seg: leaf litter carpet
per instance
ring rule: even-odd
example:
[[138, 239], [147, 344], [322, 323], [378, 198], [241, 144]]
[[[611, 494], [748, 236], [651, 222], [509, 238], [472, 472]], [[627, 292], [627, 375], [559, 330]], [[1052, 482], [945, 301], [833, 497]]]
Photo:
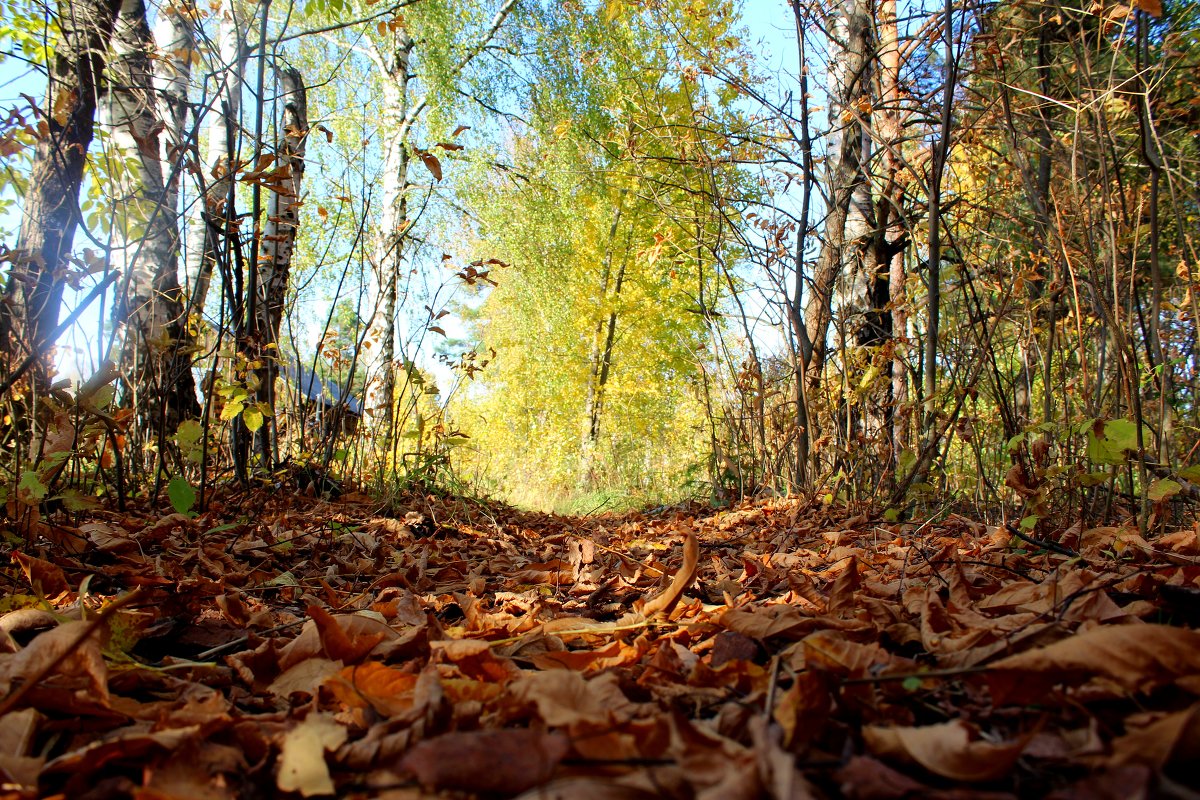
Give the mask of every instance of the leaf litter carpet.
[[76, 527], [44, 525], [35, 547], [7, 545], [0, 625], [0, 797], [192, 799], [331, 796], [353, 798], [493, 797], [629, 800], [644, 798], [1116, 798], [1200, 796], [1200, 546], [1195, 528], [1142, 538], [1128, 526], [1064, 531], [1057, 552], [1031, 547], [1005, 531], [954, 515], [936, 524], [894, 524], [779, 499], [719, 511], [693, 506], [648, 514], [566, 519], [415, 493], [384, 507], [357, 493], [332, 502], [258, 491], [220, 496], [197, 518], [151, 511], [95, 513]]

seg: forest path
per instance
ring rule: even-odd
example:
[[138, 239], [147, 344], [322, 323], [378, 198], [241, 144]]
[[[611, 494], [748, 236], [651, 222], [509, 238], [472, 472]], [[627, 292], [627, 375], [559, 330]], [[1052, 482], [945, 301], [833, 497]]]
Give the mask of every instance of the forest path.
[[[454, 791], [501, 797], [983, 797], [1043, 795], [1057, 789], [1092, 797], [1105, 782], [1124, 797], [1185, 783], [1200, 713], [1199, 547], [1194, 529], [1143, 540], [1130, 528], [1066, 531], [1060, 542], [1081, 555], [1025, 551], [1008, 532], [953, 515], [935, 525], [896, 524], [780, 498], [718, 510], [700, 507], [568, 519], [456, 498], [412, 493], [386, 505], [354, 492], [331, 502], [258, 490], [217, 495], [200, 517], [154, 511], [96, 512], [79, 526], [47, 526], [43, 546], [12, 551], [9, 612], [0, 618], [11, 653], [0, 654], [1, 730], [22, 732], [0, 756], [14, 796], [262, 797], [284, 794], [412, 798]], [[668, 613], [647, 613], [686, 560], [689, 540], [698, 546], [696, 573]], [[96, 614], [106, 599], [125, 597], [123, 608]]]

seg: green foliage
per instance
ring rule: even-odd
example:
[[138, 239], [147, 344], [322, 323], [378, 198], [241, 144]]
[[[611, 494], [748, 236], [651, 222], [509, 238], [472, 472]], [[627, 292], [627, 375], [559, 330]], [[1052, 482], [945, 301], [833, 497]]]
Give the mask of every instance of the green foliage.
[[[1119, 465], [1125, 463], [1130, 452], [1136, 452], [1138, 448], [1138, 432], [1136, 423], [1126, 419], [1098, 421], [1088, 429], [1088, 457], [1097, 464]], [[1147, 429], [1143, 434], [1146, 442], [1150, 440], [1151, 435]]]
[[47, 16], [44, 5], [26, 0], [0, 0], [0, 62], [5, 61], [8, 53], [19, 53], [26, 60], [35, 65], [44, 65], [48, 63], [53, 51], [53, 44], [60, 35], [56, 19], [52, 15]]
[[536, 51], [528, 126], [510, 136], [501, 160], [512, 167], [500, 174], [478, 168], [460, 194], [476, 220], [466, 261], [488, 256], [508, 266], [495, 271], [497, 285], [464, 311], [480, 352], [496, 352], [490, 363], [450, 405], [454, 421], [472, 437], [456, 460], [465, 473], [515, 500], [548, 508], [581, 508], [600, 495], [621, 506], [635, 497], [678, 496], [696, 465], [706, 462], [701, 384], [708, 342], [718, 324], [711, 314], [726, 290], [719, 260], [737, 256], [720, 237], [720, 225], [703, 193], [738, 185], [743, 176], [712, 159], [728, 142], [695, 117], [702, 103], [708, 120], [737, 117], [725, 98], [708, 92], [694, 80], [697, 72], [672, 36], [683, 31], [689, 40], [731, 54], [740, 44], [730, 33], [735, 18], [729, 4], [714, 1], [700, 11], [672, 3], [639, 9], [614, 1], [592, 10], [569, 3], [539, 8], [532, 15], [528, 34]]
[[203, 427], [198, 420], [185, 420], [178, 426], [173, 440], [182, 456], [189, 462], [196, 465], [201, 463], [203, 456], [204, 444], [202, 439], [203, 435]]
[[48, 492], [48, 488], [42, 481], [37, 470], [25, 470], [21, 475], [17, 488], [22, 501], [28, 504], [36, 504], [44, 500]]
[[195, 490], [187, 479], [182, 476], [175, 476], [168, 485], [168, 496], [174, 510], [179, 514], [189, 515], [197, 499]]
[[1146, 495], [1148, 499], [1154, 502], [1160, 502], [1168, 499], [1180, 493], [1183, 488], [1181, 484], [1173, 480], [1167, 479], [1159, 479], [1152, 482], [1147, 489]]

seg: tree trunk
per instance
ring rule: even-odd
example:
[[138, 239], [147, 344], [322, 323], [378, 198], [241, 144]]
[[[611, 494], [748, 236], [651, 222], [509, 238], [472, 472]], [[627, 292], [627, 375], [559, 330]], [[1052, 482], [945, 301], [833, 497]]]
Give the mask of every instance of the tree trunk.
[[87, 152], [94, 134], [97, 90], [105, 64], [105, 53], [121, 0], [59, 0], [57, 8], [61, 39], [52, 58], [44, 121], [46, 127], [36, 143], [17, 244], [0, 312], [0, 349], [9, 359], [31, 353], [38, 359], [35, 380], [45, 385], [54, 369], [50, 353], [62, 301], [63, 279], [79, 218], [78, 198]]
[[903, 117], [901, 108], [900, 75], [901, 57], [899, 43], [895, 0], [883, 0], [880, 5], [879, 21], [880, 103], [877, 128], [883, 149], [884, 177], [877, 216], [876, 262], [878, 272], [887, 283], [887, 292], [876, 312], [881, 315], [890, 313], [889, 336], [892, 343], [889, 368], [891, 386], [885, 415], [888, 421], [892, 464], [897, 464], [901, 454], [909, 447], [907, 421], [904, 411], [908, 398], [907, 356], [905, 349], [908, 315], [904, 253], [907, 243], [907, 225], [903, 217], [904, 183], [901, 178], [902, 162], [901, 156]]
[[231, 196], [232, 178], [230, 171], [235, 158], [236, 142], [236, 122], [240, 113], [240, 100], [246, 60], [243, 31], [246, 23], [237, 19], [232, 2], [226, 0], [221, 4], [217, 46], [223, 70], [217, 77], [218, 85], [210, 107], [203, 112], [202, 122], [207, 126], [207, 141], [200, 212], [191, 222], [188, 233], [188, 255], [185, 267], [191, 282], [188, 313], [202, 314], [211, 282], [213, 271], [217, 264], [221, 239], [232, 235], [231, 231], [225, 230], [227, 218], [232, 217], [232, 210], [225, 208]]
[[[607, 321], [608, 333], [605, 337], [606, 320], [601, 316], [597, 318], [592, 342], [585, 402], [585, 415], [588, 428], [584, 431], [582, 461], [584, 480], [589, 480], [595, 448], [599, 435], [603, 388], [607, 380], [616, 325], [617, 313], [614, 307]], [[616, 241], [615, 237], [621, 219], [626, 191], [622, 189], [618, 197], [616, 210], [610, 226], [601, 277], [600, 298], [600, 311], [609, 301], [609, 288], [612, 281], [612, 262]], [[613, 302], [619, 297], [624, 275], [624, 262], [623, 260], [616, 282], [616, 295]]]
[[945, 73], [942, 97], [940, 128], [932, 153], [929, 182], [927, 264], [928, 317], [924, 357], [924, 392], [925, 410], [923, 450], [932, 450], [938, 433], [936, 417], [937, 357], [939, 346], [941, 243], [941, 186], [943, 171], [947, 159], [952, 129], [952, 107], [957, 75], [957, 63], [954, 51], [953, 0], [946, 0], [944, 21]]
[[[370, 55], [380, 69], [384, 86], [384, 130], [391, 131], [384, 143], [383, 206], [375, 261], [381, 290], [384, 296], [381, 357], [383, 362], [380, 385], [371, 410], [384, 417], [383, 448], [385, 467], [394, 456], [396, 436], [396, 323], [399, 287], [403, 276], [402, 263], [403, 245], [409, 231], [407, 188], [410, 157], [408, 140], [413, 129], [430, 102], [428, 91], [416, 101], [411, 95], [413, 76], [411, 64], [415, 41], [406, 27], [400, 26], [391, 30], [390, 52], [381, 52], [377, 44]], [[469, 46], [447, 75], [448, 80], [456, 80], [463, 71], [487, 46], [516, 5], [516, 0], [505, 0], [479, 38]]]
[[[299, 220], [300, 195], [305, 165], [305, 145], [308, 133], [307, 92], [300, 72], [292, 68], [282, 69], [280, 93], [284, 103], [274, 169], [284, 171], [277, 182], [271, 183], [259, 265], [259, 285], [262, 296], [256, 306], [259, 318], [257, 328], [263, 339], [263, 366], [259, 375], [258, 399], [274, 411], [275, 405], [275, 382], [279, 368], [279, 335], [289, 280], [290, 269]], [[273, 427], [269, 418], [263, 425], [263, 432]]]
[[159, 453], [166, 435], [173, 432], [184, 418], [200, 415], [188, 358], [179, 358], [180, 344], [186, 338], [182, 293], [178, 280], [178, 218], [175, 206], [168, 201], [162, 168], [158, 119], [150, 64], [153, 46], [142, 0], [124, 0], [111, 40], [108, 91], [102, 95], [101, 119], [110, 135], [116, 157], [129, 166], [124, 170], [114, 170], [116, 189], [122, 199], [114, 211], [111, 263], [124, 274], [123, 288], [114, 309], [114, 323], [125, 326], [119, 355], [130, 400], [138, 409], [146, 431], [157, 433]]
[[812, 292], [805, 310], [805, 324], [811, 351], [803, 366], [810, 379], [818, 378], [827, 357], [827, 335], [832, 316], [832, 300], [838, 283], [851, 259], [860, 257], [850, 250], [865, 231], [862, 200], [866, 185], [863, 170], [864, 140], [863, 112], [856, 103], [867, 94], [866, 74], [871, 61], [871, 20], [868, 0], [841, 0], [834, 9], [830, 27], [829, 113], [831, 126], [827, 141], [827, 189], [828, 207], [820, 253], [814, 271]]
[[403, 278], [402, 261], [408, 222], [407, 184], [410, 159], [407, 139], [413, 123], [410, 109], [411, 57], [415, 42], [403, 26], [394, 32], [392, 52], [382, 57], [385, 70], [385, 129], [392, 132], [384, 145], [383, 203], [376, 262], [384, 298], [381, 357], [383, 362], [380, 387], [374, 411], [384, 419], [382, 447], [385, 464], [392, 460], [396, 434], [396, 319], [399, 286]]

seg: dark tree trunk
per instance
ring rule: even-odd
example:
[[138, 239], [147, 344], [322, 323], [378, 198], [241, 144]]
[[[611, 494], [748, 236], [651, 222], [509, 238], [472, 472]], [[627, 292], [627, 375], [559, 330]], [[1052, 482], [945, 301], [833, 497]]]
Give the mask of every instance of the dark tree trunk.
[[43, 133], [38, 139], [24, 203], [17, 250], [11, 257], [12, 265], [0, 310], [0, 348], [10, 358], [31, 353], [38, 358], [37, 378], [44, 384], [54, 370], [50, 357], [52, 334], [58, 322], [68, 258], [79, 219], [78, 197], [87, 153], [94, 134], [97, 90], [105, 66], [105, 54], [121, 0], [58, 0], [58, 19], [62, 37], [51, 61]]

